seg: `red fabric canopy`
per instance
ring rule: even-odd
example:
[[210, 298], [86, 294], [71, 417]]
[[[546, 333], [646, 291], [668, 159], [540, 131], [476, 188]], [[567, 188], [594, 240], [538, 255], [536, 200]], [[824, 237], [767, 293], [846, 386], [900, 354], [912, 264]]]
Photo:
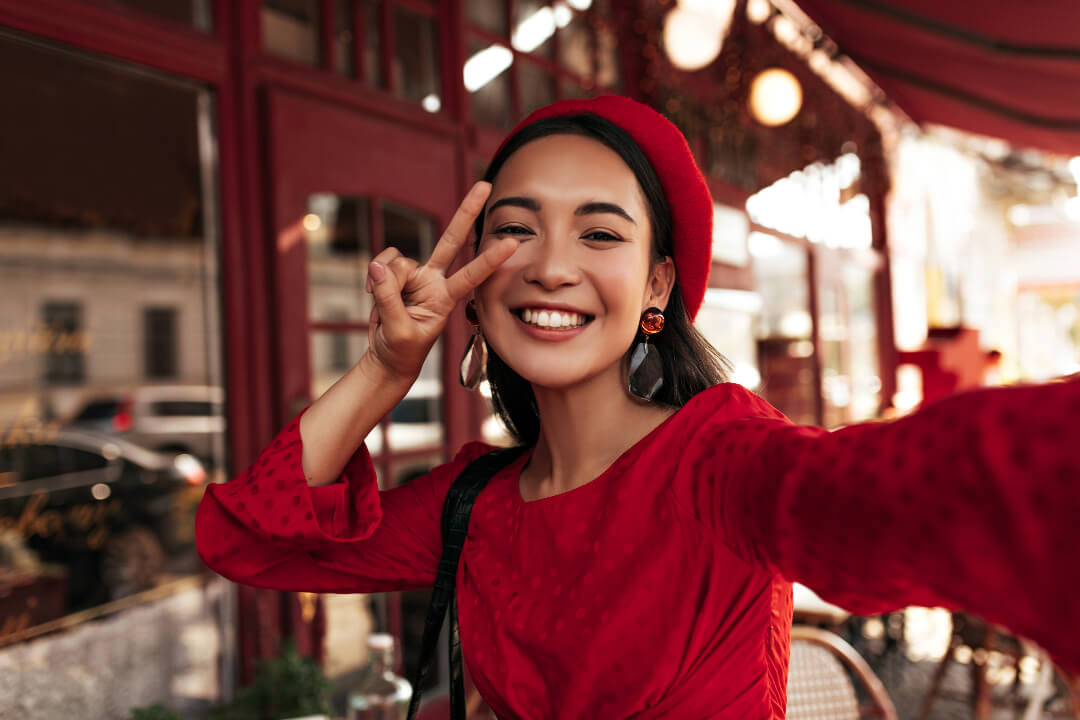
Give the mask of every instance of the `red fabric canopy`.
[[1033, 2], [1003, 0], [796, 0], [800, 8], [915, 121], [937, 123], [1008, 140], [1015, 145], [1030, 146], [1071, 155], [1080, 155], [1080, 0], [1040, 0]]

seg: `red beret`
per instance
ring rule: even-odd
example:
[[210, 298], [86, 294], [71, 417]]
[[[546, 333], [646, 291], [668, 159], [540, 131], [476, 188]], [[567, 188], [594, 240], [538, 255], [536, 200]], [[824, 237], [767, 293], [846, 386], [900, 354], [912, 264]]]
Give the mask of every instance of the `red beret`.
[[707, 184], [695, 161], [685, 138], [676, 126], [650, 107], [626, 97], [609, 95], [590, 99], [562, 100], [534, 111], [518, 124], [503, 143], [527, 125], [545, 118], [583, 113], [593, 113], [610, 121], [626, 131], [642, 150], [656, 172], [668, 202], [672, 217], [674, 262], [684, 302], [691, 318], [695, 317], [704, 299], [711, 263], [713, 207]]

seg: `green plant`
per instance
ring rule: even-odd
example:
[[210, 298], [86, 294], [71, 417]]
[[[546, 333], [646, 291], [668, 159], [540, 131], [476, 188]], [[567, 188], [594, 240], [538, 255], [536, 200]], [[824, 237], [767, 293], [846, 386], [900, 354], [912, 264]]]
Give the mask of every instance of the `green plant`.
[[299, 716], [331, 713], [327, 698], [332, 684], [323, 676], [321, 667], [311, 659], [300, 656], [292, 642], [286, 639], [279, 656], [258, 662], [255, 680], [251, 685], [241, 689], [232, 702], [214, 712], [211, 720], [275, 720]]
[[131, 709], [131, 715], [130, 720], [180, 720], [180, 716], [173, 710], [161, 704], [154, 704], [149, 706]]

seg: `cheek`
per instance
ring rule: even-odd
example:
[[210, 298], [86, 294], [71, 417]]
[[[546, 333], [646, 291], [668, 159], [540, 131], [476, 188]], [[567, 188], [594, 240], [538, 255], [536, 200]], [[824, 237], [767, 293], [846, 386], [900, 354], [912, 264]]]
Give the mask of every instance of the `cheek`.
[[604, 262], [597, 263], [590, 273], [594, 284], [600, 294], [606, 310], [612, 316], [627, 316], [636, 319], [640, 312], [640, 300], [645, 289], [647, 274], [647, 269], [637, 257], [629, 253], [608, 253]]

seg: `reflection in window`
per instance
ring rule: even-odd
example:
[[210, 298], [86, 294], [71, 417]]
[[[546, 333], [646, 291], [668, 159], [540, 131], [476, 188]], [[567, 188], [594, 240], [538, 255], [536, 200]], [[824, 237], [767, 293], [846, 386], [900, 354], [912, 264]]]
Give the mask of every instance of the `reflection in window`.
[[353, 26], [354, 22], [354, 0], [335, 0], [334, 9], [334, 71], [346, 77], [355, 77]]
[[[557, 28], [557, 19], [555, 11], [546, 0], [515, 0], [514, 5], [514, 27], [511, 39], [512, 47], [520, 52], [532, 53], [545, 58], [552, 56], [552, 38]], [[562, 13], [566, 14], [567, 8], [563, 8]]]
[[590, 35], [585, 15], [575, 13], [569, 23], [559, 31], [559, 63], [566, 69], [584, 78], [593, 78], [593, 64], [590, 46]]
[[426, 262], [434, 248], [436, 239], [434, 222], [429, 217], [406, 207], [385, 201], [382, 205], [382, 214], [384, 238], [384, 246], [397, 248], [403, 255], [422, 263]]
[[509, 78], [505, 71], [513, 64], [513, 52], [502, 45], [493, 45], [479, 39], [469, 38], [467, 58], [464, 68], [464, 84], [470, 95], [471, 110], [473, 122], [505, 129], [509, 128], [511, 121], [511, 102]]
[[813, 361], [814, 349], [812, 340], [813, 322], [810, 312], [807, 251], [802, 247], [763, 233], [751, 233], [748, 239], [750, 251], [754, 259], [755, 286], [762, 297], [758, 331], [758, 360], [763, 395], [796, 423], [816, 424], [818, 395]]
[[502, 0], [465, 0], [466, 18], [469, 24], [502, 37], [506, 36], [508, 27], [506, 11], [506, 3]]
[[584, 99], [592, 97], [592, 93], [578, 82], [565, 77], [560, 80], [560, 97], [563, 99]]
[[[204, 178], [215, 177], [212, 98], [204, 88], [167, 76], [0, 34], [0, 83], [9, 99], [0, 118], [0, 137], [19, 139], [5, 146], [0, 192], [0, 339], [0, 378], [0, 435], [8, 439], [0, 498], [0, 521], [9, 525], [26, 512], [55, 518], [55, 533], [25, 527], [12, 538], [24, 560], [20, 570], [39, 594], [31, 622], [45, 622], [176, 579], [200, 567], [192, 535], [195, 503], [208, 479], [224, 479], [224, 430], [216, 223]], [[13, 571], [9, 554], [0, 559], [0, 575]], [[178, 338], [181, 306], [186, 317], [182, 348]]]
[[857, 264], [836, 251], [822, 250], [818, 288], [819, 316], [819, 344], [821, 356], [824, 426], [831, 427], [876, 417], [879, 409], [881, 389], [873, 286], [874, 270]]
[[212, 0], [113, 0], [124, 5], [136, 8], [142, 11], [192, 26], [197, 29], [206, 31], [212, 29]]
[[597, 29], [597, 63], [596, 82], [598, 86], [614, 90], [619, 90], [621, 86], [621, 76], [619, 71], [618, 44], [617, 35], [613, 29], [602, 26]]
[[312, 397], [318, 398], [358, 362], [368, 347], [367, 330], [331, 331], [316, 330], [311, 333], [310, 346], [311, 356]]
[[441, 92], [439, 76], [439, 52], [438, 27], [434, 18], [395, 6], [393, 20], [394, 36], [394, 62], [393, 66], [394, 80], [397, 95], [409, 100], [419, 101], [428, 112], [438, 112], [441, 107]]
[[384, 87], [382, 68], [380, 0], [361, 0], [364, 45], [363, 50], [364, 76], [366, 83], [372, 87]]
[[261, 15], [263, 46], [269, 53], [312, 66], [318, 66], [320, 49], [319, 36], [320, 19], [319, 0], [263, 0]]
[[554, 101], [554, 81], [552, 75], [534, 63], [526, 61], [520, 65], [520, 73], [519, 78], [521, 89], [521, 114], [524, 116], [536, 109], [548, 105]]
[[442, 385], [442, 341], [435, 344], [425, 361], [419, 377], [402, 400], [391, 413], [388, 434], [389, 449], [395, 453], [426, 448], [438, 448], [443, 444]]
[[761, 297], [757, 293], [737, 290], [709, 288], [694, 324], [710, 344], [718, 350], [731, 364], [731, 380], [756, 391], [762, 382], [758, 367], [756, 327], [758, 314], [761, 309]]
[[308, 198], [308, 214], [303, 221], [307, 242], [308, 286], [310, 320], [315, 321], [332, 320], [336, 321], [367, 322], [372, 308], [372, 298], [365, 290], [367, 268], [372, 256], [370, 205], [368, 199], [330, 194], [316, 194]]

